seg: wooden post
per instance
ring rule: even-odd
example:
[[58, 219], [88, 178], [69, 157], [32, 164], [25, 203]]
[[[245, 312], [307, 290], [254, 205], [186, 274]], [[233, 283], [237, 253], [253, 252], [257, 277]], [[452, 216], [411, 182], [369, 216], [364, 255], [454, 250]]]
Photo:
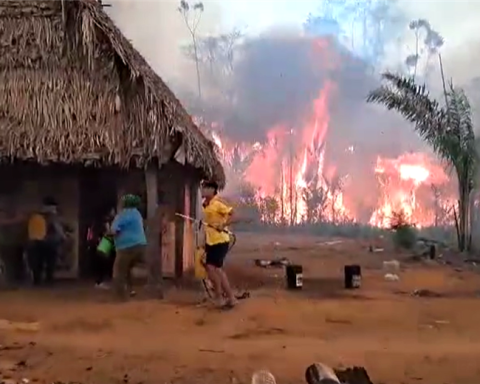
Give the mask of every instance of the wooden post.
[[148, 240], [146, 260], [148, 269], [148, 280], [147, 284], [155, 298], [163, 299], [164, 295], [163, 290], [163, 284], [162, 261], [160, 246], [160, 219], [158, 213], [158, 189], [157, 185], [158, 179], [158, 167], [156, 163], [152, 163], [147, 166], [145, 173], [145, 180], [147, 200], [147, 242]]

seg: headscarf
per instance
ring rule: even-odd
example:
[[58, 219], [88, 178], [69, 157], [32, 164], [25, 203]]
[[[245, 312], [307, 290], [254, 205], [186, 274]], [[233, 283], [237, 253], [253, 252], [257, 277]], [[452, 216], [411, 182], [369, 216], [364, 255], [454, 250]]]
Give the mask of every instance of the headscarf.
[[131, 194], [126, 194], [121, 198], [123, 208], [139, 208], [141, 204], [141, 199], [139, 196]]

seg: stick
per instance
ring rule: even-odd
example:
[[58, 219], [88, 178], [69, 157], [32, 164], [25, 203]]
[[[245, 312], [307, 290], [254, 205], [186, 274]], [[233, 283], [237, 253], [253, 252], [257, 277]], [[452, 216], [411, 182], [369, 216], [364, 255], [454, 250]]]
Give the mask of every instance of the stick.
[[231, 235], [231, 233], [229, 230], [225, 229], [221, 230], [212, 225], [209, 224], [201, 220], [196, 219], [192, 217], [178, 213], [175, 213], [175, 215], [189, 221], [202, 224], [203, 225], [214, 229], [220, 232], [222, 232]]

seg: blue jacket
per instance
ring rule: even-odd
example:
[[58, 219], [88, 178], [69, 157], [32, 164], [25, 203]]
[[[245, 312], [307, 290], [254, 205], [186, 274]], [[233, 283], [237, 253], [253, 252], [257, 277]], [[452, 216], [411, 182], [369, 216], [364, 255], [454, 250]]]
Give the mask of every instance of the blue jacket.
[[115, 246], [117, 250], [121, 250], [133, 247], [147, 244], [147, 242], [143, 224], [143, 219], [139, 211], [135, 208], [126, 208], [119, 212], [112, 223], [112, 229], [115, 234]]

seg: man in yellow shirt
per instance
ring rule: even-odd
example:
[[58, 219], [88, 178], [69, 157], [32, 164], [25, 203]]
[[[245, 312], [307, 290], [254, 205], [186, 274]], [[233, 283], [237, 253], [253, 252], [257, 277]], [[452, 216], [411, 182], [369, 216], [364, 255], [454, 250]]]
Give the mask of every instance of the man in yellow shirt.
[[[227, 309], [232, 308], [236, 305], [236, 300], [223, 267], [225, 258], [229, 250], [230, 236], [227, 226], [232, 223], [233, 209], [220, 200], [218, 196], [218, 186], [216, 182], [204, 182], [202, 185], [202, 196], [204, 200], [203, 208], [205, 228], [206, 242], [205, 250], [206, 254], [206, 268], [208, 276], [214, 286], [215, 296], [216, 300], [221, 307]], [[227, 298], [227, 303], [222, 303], [223, 294], [224, 292]]]

